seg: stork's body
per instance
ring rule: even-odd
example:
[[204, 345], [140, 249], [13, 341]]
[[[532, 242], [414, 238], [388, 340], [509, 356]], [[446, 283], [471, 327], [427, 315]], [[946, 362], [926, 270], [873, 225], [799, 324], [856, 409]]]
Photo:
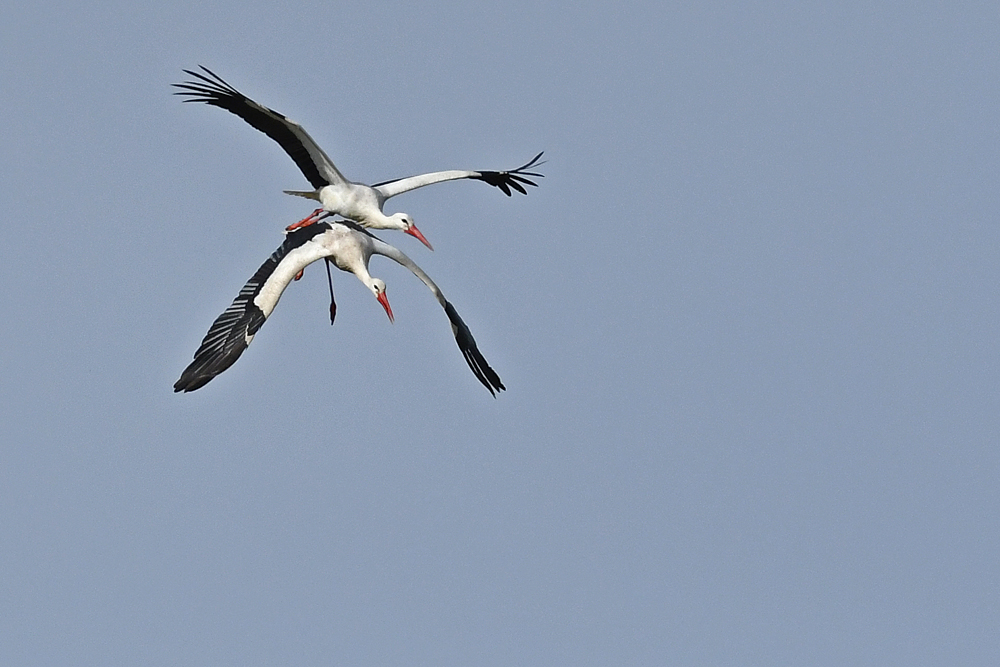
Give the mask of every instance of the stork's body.
[[246, 284], [228, 309], [214, 321], [193, 359], [174, 386], [175, 391], [193, 391], [203, 386], [234, 363], [248, 346], [256, 333], [273, 311], [285, 289], [306, 266], [320, 259], [328, 258], [340, 269], [354, 274], [374, 295], [392, 321], [393, 315], [386, 296], [386, 287], [383, 281], [370, 275], [368, 265], [372, 254], [383, 255], [406, 267], [428, 286], [447, 314], [457, 343], [473, 373], [492, 394], [505, 388], [500, 379], [479, 351], [471, 332], [442, 292], [423, 270], [398, 249], [381, 241], [351, 221], [319, 222], [289, 233], [284, 242], [258, 270]]
[[528, 177], [543, 177], [528, 170], [539, 165], [540, 153], [535, 158], [519, 168], [507, 171], [471, 171], [455, 170], [435, 172], [384, 182], [371, 186], [350, 181], [341, 173], [326, 154], [301, 126], [283, 115], [248, 98], [203, 66], [204, 74], [188, 70], [183, 70], [197, 80], [174, 85], [182, 90], [176, 94], [187, 96], [186, 102], [196, 101], [226, 109], [276, 141], [295, 162], [314, 189], [309, 191], [284, 191], [288, 193], [320, 201], [322, 208], [298, 224], [305, 225], [323, 218], [323, 214], [338, 214], [368, 228], [401, 230], [417, 238], [426, 245], [430, 246], [409, 215], [402, 213], [387, 215], [383, 212], [385, 201], [392, 197], [424, 186], [451, 180], [468, 179], [481, 180], [500, 189], [510, 197], [512, 189], [526, 195], [524, 185], [537, 186]]

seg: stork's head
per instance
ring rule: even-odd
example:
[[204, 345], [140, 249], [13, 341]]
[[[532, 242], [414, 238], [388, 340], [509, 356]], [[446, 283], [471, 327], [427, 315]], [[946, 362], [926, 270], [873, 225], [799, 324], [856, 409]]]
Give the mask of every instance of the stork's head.
[[433, 248], [421, 232], [417, 229], [410, 216], [404, 213], [396, 213], [388, 217], [393, 222], [393, 228], [397, 228], [416, 238], [433, 251]]
[[378, 301], [383, 307], [387, 314], [391, 322], [394, 322], [393, 314], [386, 295], [386, 284], [380, 279], [376, 278], [372, 278], [368, 286], [375, 296]]

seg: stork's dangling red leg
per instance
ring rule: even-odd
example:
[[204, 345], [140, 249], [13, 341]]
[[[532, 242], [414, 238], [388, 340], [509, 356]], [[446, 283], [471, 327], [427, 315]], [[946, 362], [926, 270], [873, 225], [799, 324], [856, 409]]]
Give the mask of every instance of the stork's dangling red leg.
[[295, 223], [286, 227], [286, 231], [292, 231], [315, 223], [321, 219], [321, 214], [324, 214], [324, 209], [320, 208], [313, 211], [310, 215]]
[[331, 260], [326, 256], [325, 261], [328, 277], [328, 281], [331, 299], [330, 306], [330, 317], [331, 325], [334, 324], [336, 313], [336, 305], [334, 295], [331, 271], [330, 268]]

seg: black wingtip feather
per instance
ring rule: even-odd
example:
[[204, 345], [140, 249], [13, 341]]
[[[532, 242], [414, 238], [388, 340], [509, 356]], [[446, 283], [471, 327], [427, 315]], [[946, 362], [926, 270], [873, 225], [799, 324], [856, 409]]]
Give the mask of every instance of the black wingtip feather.
[[[244, 95], [206, 67], [200, 66], [210, 76], [191, 70], [182, 70], [193, 79], [171, 85], [179, 89], [173, 94], [187, 97], [184, 102], [200, 102], [223, 109], [237, 116], [278, 143], [294, 162], [313, 186], [318, 189], [329, 184], [310, 154], [304, 140], [311, 141], [304, 131], [282, 114], [257, 103]], [[302, 131], [302, 136], [297, 135], [296, 131]]]
[[471, 332], [450, 302], [446, 302], [445, 311], [454, 329], [456, 341], [469, 367], [477, 378], [490, 392], [495, 399], [498, 391], [507, 390], [498, 375], [489, 365], [479, 350]]
[[546, 162], [539, 160], [545, 151], [538, 154], [531, 160], [520, 167], [507, 171], [484, 171], [473, 177], [500, 189], [508, 197], [512, 196], [511, 188], [526, 196], [527, 192], [522, 184], [537, 187], [536, 183], [525, 177], [544, 178], [543, 174], [526, 170], [539, 166]]
[[192, 392], [204, 386], [213, 379], [233, 365], [248, 347], [245, 341], [240, 344], [238, 343], [228, 349], [221, 356], [210, 359], [201, 359], [197, 358], [184, 371], [173, 387], [174, 392]]
[[[243, 287], [231, 304], [212, 324], [192, 360], [173, 387], [175, 392], [190, 392], [199, 389], [233, 365], [248, 347], [250, 341], [264, 324], [266, 317], [254, 301], [264, 284], [282, 260], [294, 249], [301, 246], [317, 235], [330, 229], [329, 223], [321, 222], [288, 233], [283, 243], [258, 269]], [[331, 322], [335, 313], [331, 308]]]

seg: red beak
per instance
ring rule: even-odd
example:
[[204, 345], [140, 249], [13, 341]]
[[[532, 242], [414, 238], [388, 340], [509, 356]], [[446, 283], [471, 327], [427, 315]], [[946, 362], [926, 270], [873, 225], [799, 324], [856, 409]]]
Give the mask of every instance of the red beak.
[[383, 292], [376, 298], [383, 307], [389, 317], [390, 321], [394, 323], [394, 317], [385, 292]]
[[408, 234], [416, 238], [432, 251], [433, 251], [433, 247], [431, 245], [426, 239], [422, 233], [418, 230], [416, 226], [411, 224], [410, 228], [404, 231]]

